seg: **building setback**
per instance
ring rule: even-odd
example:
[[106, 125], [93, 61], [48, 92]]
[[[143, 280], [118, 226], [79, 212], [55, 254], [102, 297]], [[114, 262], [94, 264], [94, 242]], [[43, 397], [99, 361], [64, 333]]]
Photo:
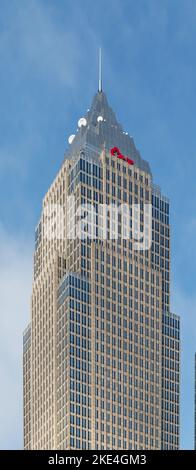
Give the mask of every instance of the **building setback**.
[[[90, 109], [80, 121], [77, 133], [72, 137], [61, 168], [44, 198], [41, 217], [35, 233], [34, 276], [31, 307], [31, 321], [24, 334], [24, 449], [179, 449], [179, 342], [180, 324], [179, 317], [170, 312], [170, 243], [169, 202], [158, 186], [154, 185], [149, 164], [141, 158], [132, 138], [124, 132], [108, 103], [105, 93], [100, 88], [94, 98]], [[104, 204], [111, 205], [130, 204], [130, 238], [121, 237], [123, 223], [122, 216], [118, 215], [117, 226], [118, 238], [111, 236], [113, 229], [111, 214], [105, 227], [107, 238], [102, 237], [103, 217], [98, 219], [99, 207]], [[150, 236], [153, 242], [144, 249], [136, 248], [132, 225], [133, 211], [137, 212], [139, 204], [139, 225], [135, 231], [145, 235], [145, 208], [149, 206], [151, 215]], [[91, 236], [85, 236], [85, 225], [79, 231], [75, 214], [81, 204], [93, 204], [95, 212], [93, 237], [91, 219]], [[55, 213], [55, 217], [48, 217], [48, 210], [51, 206]], [[48, 236], [48, 225], [52, 231]]]

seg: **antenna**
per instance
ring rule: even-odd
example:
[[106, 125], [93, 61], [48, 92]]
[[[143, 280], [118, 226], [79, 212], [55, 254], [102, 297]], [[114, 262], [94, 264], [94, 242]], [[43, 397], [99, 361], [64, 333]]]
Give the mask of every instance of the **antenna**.
[[102, 50], [100, 46], [99, 51], [99, 82], [98, 91], [101, 92], [102, 92]]

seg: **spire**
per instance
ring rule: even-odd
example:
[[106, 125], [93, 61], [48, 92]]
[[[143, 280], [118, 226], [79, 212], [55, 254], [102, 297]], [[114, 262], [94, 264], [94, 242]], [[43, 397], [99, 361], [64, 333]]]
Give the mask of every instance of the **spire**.
[[99, 50], [99, 75], [98, 90], [93, 99], [91, 107], [87, 111], [78, 121], [78, 128], [76, 134], [71, 134], [68, 141], [70, 145], [65, 155], [65, 159], [72, 160], [76, 160], [81, 150], [81, 149], [93, 159], [97, 159], [102, 151], [104, 146], [110, 153], [110, 149], [116, 146], [119, 148], [123, 155], [127, 156], [134, 160], [136, 165], [143, 170], [149, 173], [151, 173], [148, 162], [144, 161], [141, 157], [135, 146], [133, 139], [124, 130], [116, 118], [115, 114], [109, 105], [105, 94], [102, 90], [102, 66], [101, 47]]
[[99, 51], [99, 80], [98, 91], [101, 92], [102, 92], [102, 51], [100, 46]]

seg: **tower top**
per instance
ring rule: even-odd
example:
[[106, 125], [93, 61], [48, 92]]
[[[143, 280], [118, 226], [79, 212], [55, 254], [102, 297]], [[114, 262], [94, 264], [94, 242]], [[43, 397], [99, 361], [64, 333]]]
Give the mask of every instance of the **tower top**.
[[99, 77], [98, 92], [102, 92], [102, 50], [100, 46], [99, 51]]

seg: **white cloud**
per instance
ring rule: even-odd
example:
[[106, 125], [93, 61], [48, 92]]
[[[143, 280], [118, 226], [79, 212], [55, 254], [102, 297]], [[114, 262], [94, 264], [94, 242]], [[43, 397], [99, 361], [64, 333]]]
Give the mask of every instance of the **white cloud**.
[[0, 448], [3, 449], [9, 448], [14, 449], [22, 447], [22, 333], [30, 318], [30, 296], [32, 277], [32, 247], [30, 242], [24, 239], [13, 239], [0, 225], [0, 375], [1, 379], [0, 396], [0, 420], [1, 424], [0, 431]]
[[[183, 287], [175, 286], [174, 290], [172, 310], [175, 313], [180, 315], [181, 321], [181, 398], [180, 402], [181, 410], [181, 421], [180, 425], [181, 435], [181, 443], [183, 449], [188, 449], [193, 448], [194, 415], [194, 357], [196, 350], [196, 295], [190, 294], [183, 289]], [[191, 440], [193, 444], [190, 444]]]
[[9, 27], [1, 30], [0, 53], [6, 53], [8, 62], [12, 59], [13, 68], [17, 67], [17, 74], [19, 77], [24, 70], [29, 73], [34, 77], [43, 75], [49, 81], [51, 78], [62, 82], [67, 86], [74, 87], [77, 76], [77, 69], [79, 44], [77, 38], [77, 34], [67, 28], [63, 31], [58, 25], [53, 18], [54, 13], [48, 6], [44, 5], [37, 1], [33, 1], [26, 2], [22, 1], [13, 8], [9, 17]]

